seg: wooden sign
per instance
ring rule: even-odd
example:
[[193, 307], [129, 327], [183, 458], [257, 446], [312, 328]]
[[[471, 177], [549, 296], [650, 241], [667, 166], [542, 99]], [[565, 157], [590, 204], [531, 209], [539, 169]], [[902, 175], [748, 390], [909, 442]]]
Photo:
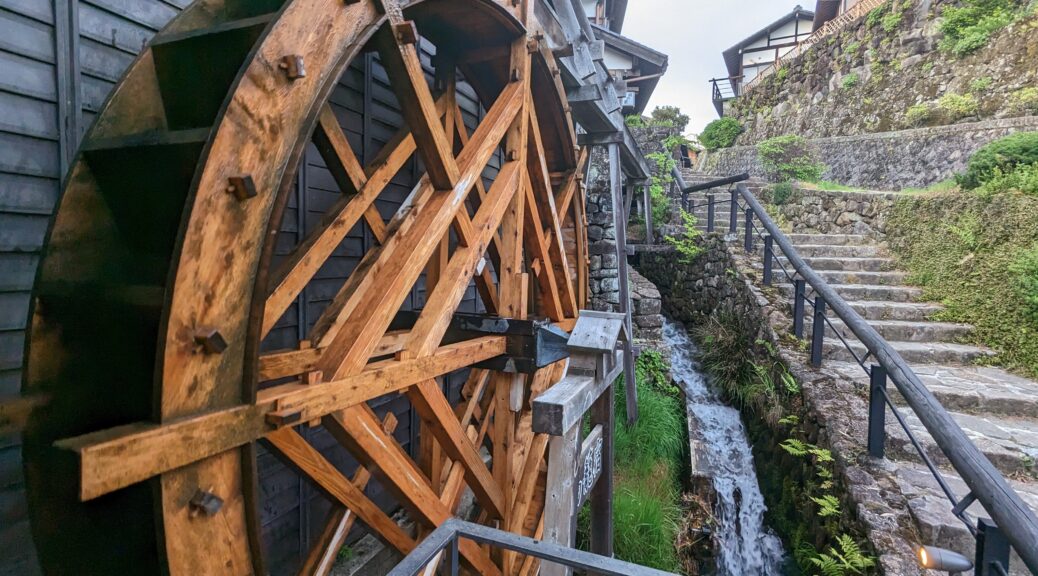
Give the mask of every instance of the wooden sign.
[[583, 441], [580, 454], [577, 462], [576, 503], [576, 509], [579, 510], [587, 500], [602, 473], [603, 467], [603, 425], [598, 425], [591, 431]]

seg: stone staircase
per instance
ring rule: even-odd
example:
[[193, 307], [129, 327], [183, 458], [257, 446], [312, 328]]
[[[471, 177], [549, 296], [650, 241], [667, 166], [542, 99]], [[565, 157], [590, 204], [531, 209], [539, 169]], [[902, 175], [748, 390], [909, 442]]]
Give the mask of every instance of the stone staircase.
[[[1032, 510], [1038, 510], [1038, 383], [997, 368], [976, 366], [976, 362], [994, 354], [991, 350], [970, 343], [971, 325], [938, 321], [931, 318], [943, 308], [939, 304], [923, 301], [921, 289], [907, 284], [907, 274], [898, 270], [882, 243], [863, 235], [810, 234], [796, 233], [788, 235], [802, 257], [898, 351], [971, 439], [1006, 477]], [[963, 524], [951, 514], [949, 503], [895, 418], [887, 413], [887, 463], [892, 469], [926, 543], [953, 549], [972, 557], [976, 545]], [[866, 350], [841, 321], [830, 314], [823, 341], [824, 367], [858, 383], [861, 390], [868, 390], [868, 378], [838, 336], [842, 335], [858, 358], [864, 358]], [[921, 423], [907, 406], [900, 411], [930, 459], [939, 465], [960, 498], [968, 492]], [[785, 257], [777, 257], [773, 278], [774, 288], [792, 304], [793, 286], [782, 271], [780, 265], [792, 274], [793, 269]], [[810, 340], [812, 332], [810, 305], [806, 305], [805, 336]], [[968, 509], [974, 518], [986, 515], [978, 503]], [[897, 403], [904, 405], [894, 386], [889, 386]], [[808, 287], [807, 296], [813, 299], [813, 291]], [[721, 221], [727, 223], [727, 209]], [[757, 253], [763, 255], [758, 240]]]

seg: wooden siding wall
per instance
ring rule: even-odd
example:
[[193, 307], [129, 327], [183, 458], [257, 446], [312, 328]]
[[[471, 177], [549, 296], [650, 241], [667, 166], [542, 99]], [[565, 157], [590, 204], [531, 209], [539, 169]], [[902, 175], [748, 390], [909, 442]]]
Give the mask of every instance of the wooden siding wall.
[[[80, 141], [111, 90], [143, 45], [191, 0], [0, 0], [0, 339], [0, 399], [19, 394], [29, 298], [41, 246], [62, 179]], [[269, 454], [261, 451], [262, 524], [271, 574], [288, 573], [322, 527], [329, 505], [325, 498]], [[383, 68], [372, 54], [353, 62], [331, 99], [333, 106], [359, 158], [370, 161], [403, 121]], [[0, 437], [0, 576], [38, 574], [29, 528], [18, 437]], [[359, 224], [273, 330], [264, 345], [269, 348], [295, 347], [373, 242], [369, 229]], [[319, 154], [311, 147], [299, 176], [299, 186], [286, 211], [276, 253], [283, 256], [315, 225], [339, 193]], [[411, 452], [417, 449], [417, 420], [405, 398], [396, 396], [371, 403], [381, 415], [392, 409], [400, 421], [395, 437]], [[376, 206], [386, 219], [396, 210], [422, 171], [415, 159], [400, 172]], [[356, 462], [320, 428], [305, 431], [305, 435], [336, 464], [351, 474]], [[459, 101], [467, 124], [474, 127], [483, 113], [470, 87], [459, 86]], [[403, 309], [421, 308], [426, 297], [420, 281]], [[470, 312], [484, 311], [471, 286], [460, 310]], [[455, 402], [466, 374], [455, 374], [444, 382]], [[392, 505], [376, 480], [367, 489], [382, 506]], [[492, 177], [500, 160], [496, 157], [485, 176]], [[425, 46], [424, 61], [429, 64], [430, 48]]]

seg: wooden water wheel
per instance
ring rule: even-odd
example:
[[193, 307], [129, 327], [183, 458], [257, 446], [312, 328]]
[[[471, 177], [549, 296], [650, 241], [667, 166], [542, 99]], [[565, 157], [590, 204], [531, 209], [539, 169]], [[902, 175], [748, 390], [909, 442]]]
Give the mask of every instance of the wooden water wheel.
[[[256, 475], [257, 442], [277, 453], [335, 505], [298, 574], [324, 574], [354, 521], [360, 521], [390, 546], [406, 554], [433, 527], [455, 513], [465, 486], [474, 493], [480, 522], [536, 536], [543, 508], [545, 437], [530, 430], [530, 398], [562, 378], [565, 360], [522, 374], [488, 368], [486, 362], [508, 353], [507, 335], [458, 329], [457, 305], [473, 282], [489, 316], [520, 320], [544, 318], [568, 330], [588, 296], [581, 174], [582, 162], [553, 55], [539, 40], [539, 25], [526, 0], [423, 0], [399, 5], [396, 0], [198, 0], [161, 32], [128, 70], [82, 145], [55, 217], [37, 281], [24, 393], [48, 401], [26, 424], [24, 453], [34, 538], [44, 572], [59, 574], [265, 574], [264, 555], [257, 519], [262, 502]], [[327, 99], [352, 60], [377, 51], [407, 122], [369, 164], [363, 166]], [[269, 351], [264, 338], [348, 235], [361, 226], [375, 241], [295, 348]], [[319, 226], [280, 254], [278, 232], [305, 150], [314, 145], [342, 192]], [[390, 394], [405, 394], [423, 421], [421, 455], [413, 460], [393, 438], [394, 418], [378, 419], [366, 402]], [[534, 561], [489, 552], [469, 542], [460, 547], [464, 564], [482, 574], [536, 572]], [[414, 156], [425, 172], [388, 222], [374, 204], [395, 175]], [[300, 431], [320, 426], [363, 465], [351, 478], [342, 473]], [[417, 524], [416, 535], [404, 531], [363, 493], [369, 477], [375, 477]], [[474, 89], [485, 113], [471, 134], [456, 103], [461, 81]], [[452, 408], [435, 379], [468, 370], [462, 403]], [[406, 295], [420, 282], [427, 296], [421, 309], [401, 314]], [[419, 45], [434, 48], [433, 68], [423, 67]], [[485, 444], [492, 457], [489, 467], [480, 452]], [[500, 170], [485, 169], [492, 158], [500, 160]]]

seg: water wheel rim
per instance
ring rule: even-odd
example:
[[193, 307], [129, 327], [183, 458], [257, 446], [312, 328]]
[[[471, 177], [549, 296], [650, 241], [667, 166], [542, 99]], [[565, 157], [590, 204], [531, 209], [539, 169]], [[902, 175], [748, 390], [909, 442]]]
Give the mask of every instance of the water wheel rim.
[[[167, 424], [257, 401], [260, 347], [265, 328], [263, 309], [271, 289], [270, 264], [274, 236], [305, 146], [340, 75], [380, 29], [398, 22], [370, 1], [290, 0], [270, 14], [236, 13], [223, 2], [202, 0], [192, 5], [135, 61], [98, 118], [71, 172], [40, 269], [24, 389], [30, 395], [55, 390], [55, 382], [78, 367], [62, 356], [74, 330], [83, 330], [82, 322], [69, 329], [58, 286], [64, 281], [96, 280], [99, 293], [118, 282], [140, 293], [139, 276], [154, 283], [160, 274], [144, 265], [112, 274], [135, 248], [119, 240], [118, 221], [97, 181], [108, 177], [99, 159], [112, 152], [101, 143], [131, 134], [135, 137], [164, 129], [183, 141], [159, 143], [169, 147], [202, 140], [176, 238], [169, 247], [170, 273], [161, 280], [162, 314], [132, 326], [136, 331], [160, 333], [154, 356], [155, 389], [146, 414], [139, 397], [132, 408], [98, 419], [108, 426], [149, 419]], [[65, 533], [89, 534], [90, 524], [104, 518], [103, 509], [122, 499], [131, 516], [154, 503], [154, 528], [127, 542], [126, 566], [150, 566], [174, 573], [263, 572], [253, 443], [249, 443], [165, 472], [156, 479], [81, 505], [95, 510], [65, 525]], [[226, 30], [249, 29], [255, 36], [240, 72], [236, 73], [205, 137], [191, 112], [170, 112], [169, 103], [142, 102], [162, 87], [147, 81], [170, 73], [157, 44], [189, 41], [200, 28], [222, 27]], [[54, 419], [41, 416], [28, 426], [26, 464], [34, 532], [46, 570], [60, 573], [70, 552], [84, 554], [87, 546], [54, 545], [61, 533], [52, 516], [68, 521], [70, 515], [58, 512], [74, 498], [68, 483], [56, 480], [55, 471], [68, 469], [67, 454], [56, 464], [52, 441], [93, 431], [96, 423], [82, 422], [54, 428]], [[464, 7], [516, 44], [527, 42], [521, 22], [509, 9], [489, 0], [427, 0], [406, 6], [407, 16], [443, 29], [445, 20], [437, 20], [437, 6]], [[546, 102], [559, 139], [548, 144], [564, 162], [576, 162], [563, 92], [547, 58], [535, 72], [543, 88], [533, 97]], [[199, 492], [220, 496], [221, 524], [200, 522]], [[286, 58], [301, 58], [306, 76], [290, 77]], [[95, 375], [80, 393], [97, 393], [99, 376]], [[505, 69], [500, 80], [502, 87], [518, 80]], [[278, 133], [268, 140], [249, 138], [266, 130]], [[94, 554], [98, 572], [111, 567]], [[330, 15], [315, 27], [313, 14]], [[113, 524], [129, 519], [115, 514], [108, 519]], [[153, 536], [156, 549], [141, 551]], [[87, 367], [114, 369], [102, 361]], [[67, 399], [62, 415], [75, 410]], [[328, 38], [342, 38], [328, 51]], [[150, 306], [154, 290], [144, 289]], [[95, 402], [87, 412], [99, 412]]]

